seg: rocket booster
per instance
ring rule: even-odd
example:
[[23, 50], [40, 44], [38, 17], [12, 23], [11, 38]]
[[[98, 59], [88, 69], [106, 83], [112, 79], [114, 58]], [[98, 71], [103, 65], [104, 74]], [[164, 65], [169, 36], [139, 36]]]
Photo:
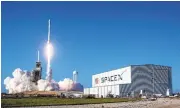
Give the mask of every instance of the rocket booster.
[[49, 18], [48, 25], [48, 43], [50, 43], [50, 20]]

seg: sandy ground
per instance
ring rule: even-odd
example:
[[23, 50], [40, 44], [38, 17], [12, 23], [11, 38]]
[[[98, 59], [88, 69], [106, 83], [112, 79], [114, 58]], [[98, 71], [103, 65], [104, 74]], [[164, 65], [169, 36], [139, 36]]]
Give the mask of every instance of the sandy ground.
[[81, 105], [75, 105], [59, 106], [47, 106], [33, 107], [36, 108], [180, 108], [180, 99], [174, 99], [164, 98], [160, 98], [155, 101], [149, 101], [145, 100], [147, 101], [130, 102], [113, 103], [95, 104]]

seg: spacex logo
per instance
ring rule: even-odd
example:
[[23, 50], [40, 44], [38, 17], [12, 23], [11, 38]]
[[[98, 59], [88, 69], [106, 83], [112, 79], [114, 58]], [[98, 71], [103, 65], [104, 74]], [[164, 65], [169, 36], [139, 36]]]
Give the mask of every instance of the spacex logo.
[[123, 79], [122, 75], [124, 74], [125, 71], [126, 73], [126, 69], [123, 73], [122, 71], [122, 74], [119, 74], [114, 75], [106, 77], [102, 77], [101, 79], [101, 83], [104, 83], [108, 81], [109, 82], [117, 81], [122, 80], [123, 80]]

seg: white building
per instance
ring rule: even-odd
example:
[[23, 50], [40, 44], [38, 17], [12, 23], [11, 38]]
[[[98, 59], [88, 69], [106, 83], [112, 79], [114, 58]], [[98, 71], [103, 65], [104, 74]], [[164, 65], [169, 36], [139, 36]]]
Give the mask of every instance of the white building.
[[110, 71], [98, 74], [92, 76], [92, 88], [84, 88], [84, 94], [93, 94], [97, 96], [95, 97], [101, 97], [101, 96], [105, 97], [109, 94], [111, 94], [121, 96], [133, 96], [141, 94], [139, 93], [154, 94], [159, 94], [166, 95], [166, 91], [168, 87], [172, 92], [172, 82], [171, 71], [171, 67], [165, 66], [156, 65], [150, 64], [146, 64], [148, 65], [133, 65], [115, 70]]

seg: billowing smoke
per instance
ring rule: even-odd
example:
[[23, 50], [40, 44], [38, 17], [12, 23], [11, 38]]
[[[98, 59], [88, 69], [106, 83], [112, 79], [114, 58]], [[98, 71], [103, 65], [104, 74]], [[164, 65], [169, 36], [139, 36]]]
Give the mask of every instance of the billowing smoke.
[[13, 73], [12, 72], [13, 78], [7, 77], [4, 81], [5, 86], [6, 88], [9, 92], [10, 93], [18, 93], [28, 91], [36, 91], [34, 90], [43, 91], [56, 91], [61, 90], [66, 91], [68, 90], [73, 91], [71, 90], [76, 91], [83, 91], [83, 86], [79, 83], [74, 83], [71, 79], [67, 78], [66, 77], [63, 81], [59, 81], [58, 83], [53, 80], [50, 80], [52, 81], [42, 79], [38, 80], [37, 85], [36, 84], [32, 82], [32, 79], [31, 72], [26, 71], [22, 71], [20, 68], [16, 68], [18, 69], [15, 69]]
[[83, 91], [83, 87], [80, 83], [76, 83], [71, 80], [72, 79], [66, 78], [64, 80], [59, 82], [58, 85], [59, 83], [60, 90], [67, 91]]
[[38, 85], [36, 86], [38, 86], [38, 90], [41, 91], [58, 91], [59, 90], [59, 86], [58, 83], [53, 80], [50, 82], [48, 81], [50, 80], [45, 80], [41, 79], [38, 81]]
[[16, 68], [12, 74], [14, 78], [7, 77], [4, 81], [5, 87], [6, 85], [6, 89], [10, 92], [8, 93], [17, 93], [26, 91], [30, 91], [37, 90], [37, 88], [35, 84], [31, 82], [31, 73], [26, 71], [23, 71], [19, 68], [17, 68], [17, 70]]
[[67, 78], [65, 78], [64, 81], [59, 81], [59, 83], [58, 83], [61, 91], [62, 90], [71, 90], [73, 88], [72, 84], [73, 86], [73, 81], [71, 79]]

